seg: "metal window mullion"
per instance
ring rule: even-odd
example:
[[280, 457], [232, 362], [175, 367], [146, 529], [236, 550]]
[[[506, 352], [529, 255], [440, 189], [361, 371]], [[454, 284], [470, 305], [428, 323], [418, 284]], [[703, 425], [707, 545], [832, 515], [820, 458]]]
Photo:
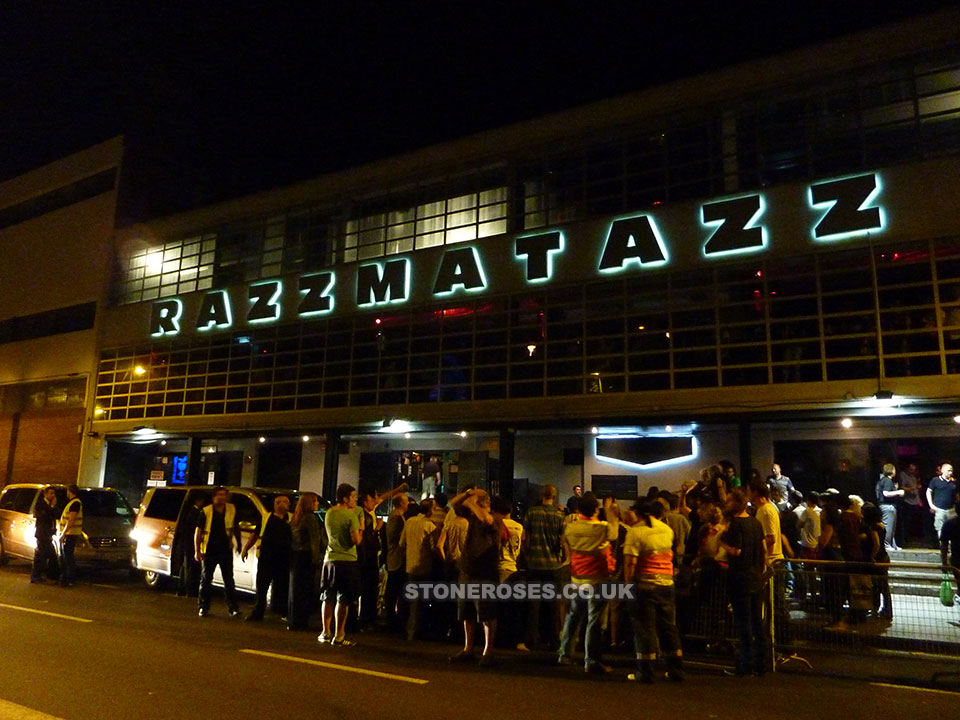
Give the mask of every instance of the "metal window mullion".
[[878, 388], [885, 378], [885, 369], [883, 359], [883, 349], [881, 329], [881, 322], [879, 304], [878, 282], [877, 273], [875, 248], [872, 240], [868, 247], [869, 252], [874, 305], [875, 333], [877, 346], [876, 353], [878, 364], [877, 374]]
[[946, 361], [943, 322], [944, 319], [941, 304], [936, 259], [935, 255], [936, 247], [936, 242], [932, 240], [928, 242], [928, 253], [931, 265], [931, 275], [934, 297], [934, 312], [935, 312], [939, 354], [940, 362], [940, 371], [942, 375], [947, 375], [947, 366]]
[[825, 328], [822, 298], [821, 267], [820, 269], [821, 254], [817, 253], [814, 258], [814, 272], [816, 288], [817, 313], [819, 332], [819, 336], [821, 367], [821, 381], [825, 381], [828, 377], [827, 372], [827, 360], [825, 342]]

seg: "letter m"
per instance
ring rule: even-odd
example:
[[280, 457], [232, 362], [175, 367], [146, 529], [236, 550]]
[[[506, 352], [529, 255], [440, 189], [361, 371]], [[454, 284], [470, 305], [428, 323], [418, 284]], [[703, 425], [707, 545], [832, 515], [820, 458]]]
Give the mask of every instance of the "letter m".
[[359, 267], [357, 277], [357, 306], [375, 305], [384, 303], [401, 302], [408, 299], [409, 291], [409, 259], [399, 259], [390, 261], [382, 265], [378, 263]]

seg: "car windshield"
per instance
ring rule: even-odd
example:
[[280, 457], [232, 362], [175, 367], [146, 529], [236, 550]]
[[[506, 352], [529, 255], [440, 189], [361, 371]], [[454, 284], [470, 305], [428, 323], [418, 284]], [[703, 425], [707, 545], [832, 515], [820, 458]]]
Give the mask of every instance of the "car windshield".
[[117, 517], [132, 518], [134, 514], [132, 509], [120, 492], [115, 490], [93, 489], [85, 489], [81, 488], [79, 496], [83, 504], [83, 510], [84, 516], [97, 517]]

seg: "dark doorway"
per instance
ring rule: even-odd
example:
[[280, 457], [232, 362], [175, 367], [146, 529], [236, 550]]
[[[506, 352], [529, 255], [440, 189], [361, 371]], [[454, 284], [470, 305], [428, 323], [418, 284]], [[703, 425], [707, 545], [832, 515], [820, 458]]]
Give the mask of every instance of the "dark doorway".
[[117, 441], [109, 441], [107, 445], [107, 454], [104, 472], [104, 485], [119, 490], [133, 507], [138, 506], [145, 492], [150, 473], [154, 466], [154, 461], [160, 450], [159, 443], [140, 444]]
[[295, 490], [299, 488], [301, 463], [302, 459], [302, 442], [289, 442], [271, 441], [259, 446], [256, 485], [259, 487]]

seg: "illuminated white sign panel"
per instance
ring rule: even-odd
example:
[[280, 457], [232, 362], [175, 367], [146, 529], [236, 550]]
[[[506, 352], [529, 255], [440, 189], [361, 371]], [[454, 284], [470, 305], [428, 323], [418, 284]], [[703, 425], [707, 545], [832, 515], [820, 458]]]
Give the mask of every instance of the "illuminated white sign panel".
[[[404, 304], [410, 299], [415, 267], [410, 257], [395, 258], [301, 276], [295, 280], [300, 297], [295, 306], [288, 296], [289, 309], [284, 307], [284, 286], [280, 280], [258, 281], [241, 290], [246, 296], [230, 297], [235, 290], [213, 290], [201, 297], [195, 327], [199, 332], [232, 328], [234, 307], [248, 306], [243, 321], [247, 324], [278, 322], [293, 310], [292, 318], [305, 319], [334, 312], [334, 289], [340, 273], [352, 273], [355, 280], [355, 309]], [[814, 242], [833, 242], [887, 230], [887, 216], [880, 201], [883, 185], [877, 172], [812, 183], [807, 189], [807, 211], [819, 216], [810, 225], [810, 236]], [[699, 206], [700, 255], [708, 260], [736, 254], [763, 252], [771, 243], [766, 223], [767, 201], [764, 193], [751, 193], [709, 201]], [[598, 250], [593, 271], [598, 274], [618, 273], [634, 268], [642, 271], [670, 264], [670, 241], [663, 236], [654, 211], [613, 218], [604, 236], [597, 239]], [[480, 248], [466, 243], [445, 247], [433, 272], [417, 264], [417, 287], [423, 296], [424, 282], [434, 298], [487, 291], [489, 284]], [[567, 244], [562, 231], [547, 229], [541, 232], [518, 236], [512, 248], [527, 284], [548, 283], [554, 278], [555, 267], [563, 262]], [[176, 336], [180, 331], [184, 305], [180, 297], [154, 301], [150, 315], [150, 334], [154, 337]]]

